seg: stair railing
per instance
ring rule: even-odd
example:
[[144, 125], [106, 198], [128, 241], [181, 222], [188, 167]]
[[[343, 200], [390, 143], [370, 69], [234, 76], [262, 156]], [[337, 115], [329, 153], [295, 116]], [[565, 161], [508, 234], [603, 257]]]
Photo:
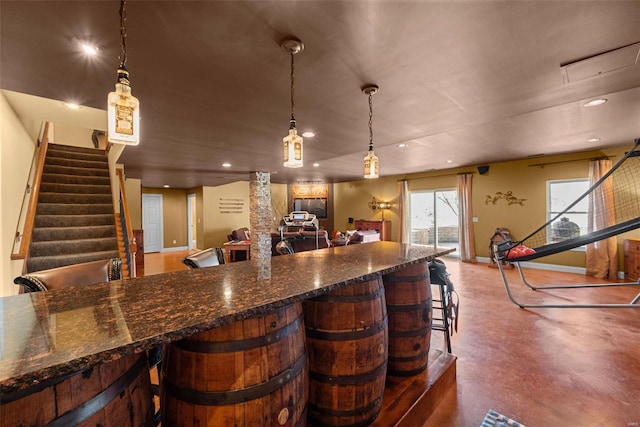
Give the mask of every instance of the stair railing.
[[11, 259], [16, 260], [25, 259], [29, 251], [32, 232], [34, 225], [37, 203], [48, 143], [49, 122], [44, 122], [41, 126], [36, 151], [35, 149], [24, 196], [16, 231]]
[[130, 277], [136, 277], [137, 274], [136, 269], [136, 258], [137, 246], [133, 232], [128, 205], [126, 198], [125, 183], [122, 169], [117, 168], [116, 171], [118, 177], [120, 200], [120, 215], [122, 227], [124, 244], [127, 261], [128, 264]]

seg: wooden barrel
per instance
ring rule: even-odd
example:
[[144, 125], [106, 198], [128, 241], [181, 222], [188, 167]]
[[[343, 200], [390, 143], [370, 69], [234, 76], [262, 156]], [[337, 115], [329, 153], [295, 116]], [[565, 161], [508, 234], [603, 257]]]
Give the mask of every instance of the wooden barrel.
[[302, 307], [299, 302], [278, 309], [266, 315], [239, 321], [203, 332], [164, 346], [161, 386], [162, 427], [181, 426], [306, 426], [306, 408], [308, 393], [308, 375]]
[[379, 413], [384, 392], [387, 361], [387, 320], [384, 290], [380, 275], [371, 280], [359, 282], [303, 302], [309, 357], [310, 392], [309, 397], [309, 424], [322, 426], [365, 426], [373, 422]]
[[428, 263], [424, 262], [405, 267], [383, 277], [389, 321], [389, 343], [388, 374], [396, 376], [410, 376], [420, 373], [427, 367], [430, 347], [433, 302], [429, 276]]
[[154, 410], [147, 357], [145, 353], [125, 357], [92, 367], [86, 370], [62, 377], [42, 382], [28, 389], [0, 395], [0, 423], [1, 427], [34, 426], [65, 427], [79, 425], [111, 427], [134, 426], [154, 426]]

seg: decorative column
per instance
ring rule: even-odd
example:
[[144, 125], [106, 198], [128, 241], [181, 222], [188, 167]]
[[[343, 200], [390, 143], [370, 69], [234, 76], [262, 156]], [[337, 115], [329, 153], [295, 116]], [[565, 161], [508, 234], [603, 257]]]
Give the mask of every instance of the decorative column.
[[250, 251], [252, 259], [271, 259], [271, 242], [270, 227], [272, 214], [271, 213], [270, 172], [252, 172], [250, 175], [250, 198], [249, 202], [250, 216], [251, 244]]

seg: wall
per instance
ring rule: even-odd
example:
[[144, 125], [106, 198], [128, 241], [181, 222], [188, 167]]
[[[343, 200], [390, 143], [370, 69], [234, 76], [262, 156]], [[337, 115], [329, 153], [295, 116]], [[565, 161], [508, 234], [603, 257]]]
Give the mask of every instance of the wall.
[[[333, 184], [334, 204], [334, 231], [354, 230], [354, 224], [348, 222], [348, 218], [368, 220], [380, 220], [384, 214], [384, 220], [391, 220], [391, 241], [398, 241], [398, 204], [399, 200], [398, 177], [386, 177], [370, 180], [362, 180]], [[372, 211], [368, 205], [374, 196], [379, 201], [392, 203], [392, 209]]]
[[[475, 167], [460, 168], [376, 179], [334, 184], [336, 228], [354, 228], [345, 221], [349, 217], [368, 219], [380, 219], [380, 212], [373, 213], [366, 207], [372, 196], [383, 201], [390, 201], [395, 204], [389, 211], [385, 211], [385, 219], [392, 220], [392, 239], [397, 241], [398, 219], [398, 180], [407, 179], [410, 191], [456, 188], [456, 174], [464, 172], [474, 172], [472, 188], [472, 201], [473, 215], [479, 220], [474, 225], [477, 256], [489, 258], [489, 240], [497, 227], [507, 227], [516, 239], [525, 237], [546, 222], [546, 181], [553, 180], [579, 178], [587, 178], [590, 158], [605, 155], [609, 156], [614, 164], [633, 146], [632, 145], [603, 151], [595, 151], [490, 164], [489, 173], [479, 176]], [[536, 261], [542, 263], [581, 267], [585, 266], [585, 251], [567, 251], [558, 254], [542, 258]], [[502, 200], [494, 204], [485, 204], [486, 195], [494, 196], [496, 191], [512, 191], [515, 197], [526, 199], [524, 206], [516, 205], [508, 205]], [[628, 238], [640, 238], [640, 230], [635, 230], [618, 236], [619, 262], [619, 270], [623, 271], [623, 239]]]
[[142, 229], [142, 204], [141, 197], [142, 191], [140, 179], [131, 178], [127, 177], [125, 172], [125, 192], [127, 200], [132, 228], [134, 230]]
[[187, 191], [180, 189], [160, 189], [142, 188], [142, 194], [161, 194], [163, 201], [162, 207], [163, 215], [163, 250], [174, 248], [184, 248], [188, 247], [187, 220]]
[[11, 255], [13, 251], [15, 233], [17, 228], [25, 194], [25, 190], [36, 146], [37, 134], [40, 124], [31, 122], [22, 123], [13, 110], [9, 105], [4, 95], [0, 91], [0, 115], [2, 122], [0, 129], [0, 187], [2, 196], [0, 200], [0, 249], [0, 296], [16, 295], [19, 289], [13, 282], [13, 278], [22, 274], [23, 260], [11, 260]]

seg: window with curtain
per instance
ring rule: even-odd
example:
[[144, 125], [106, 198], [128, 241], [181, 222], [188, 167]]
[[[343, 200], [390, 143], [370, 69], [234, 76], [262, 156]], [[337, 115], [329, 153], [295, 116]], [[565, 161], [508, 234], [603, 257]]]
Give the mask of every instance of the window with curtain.
[[457, 192], [454, 188], [429, 191], [416, 191], [410, 192], [409, 199], [410, 223], [409, 227], [410, 233], [410, 242], [414, 244], [427, 245], [437, 247], [455, 247], [457, 251], [451, 254], [458, 257], [459, 244], [458, 205]]
[[[547, 231], [547, 243], [557, 242], [587, 234], [588, 224], [588, 198], [585, 198], [552, 223]], [[576, 199], [587, 191], [589, 187], [589, 180], [586, 178], [582, 179], [560, 180], [547, 181], [547, 221], [549, 221], [570, 206]], [[584, 250], [584, 246], [578, 249]]]

